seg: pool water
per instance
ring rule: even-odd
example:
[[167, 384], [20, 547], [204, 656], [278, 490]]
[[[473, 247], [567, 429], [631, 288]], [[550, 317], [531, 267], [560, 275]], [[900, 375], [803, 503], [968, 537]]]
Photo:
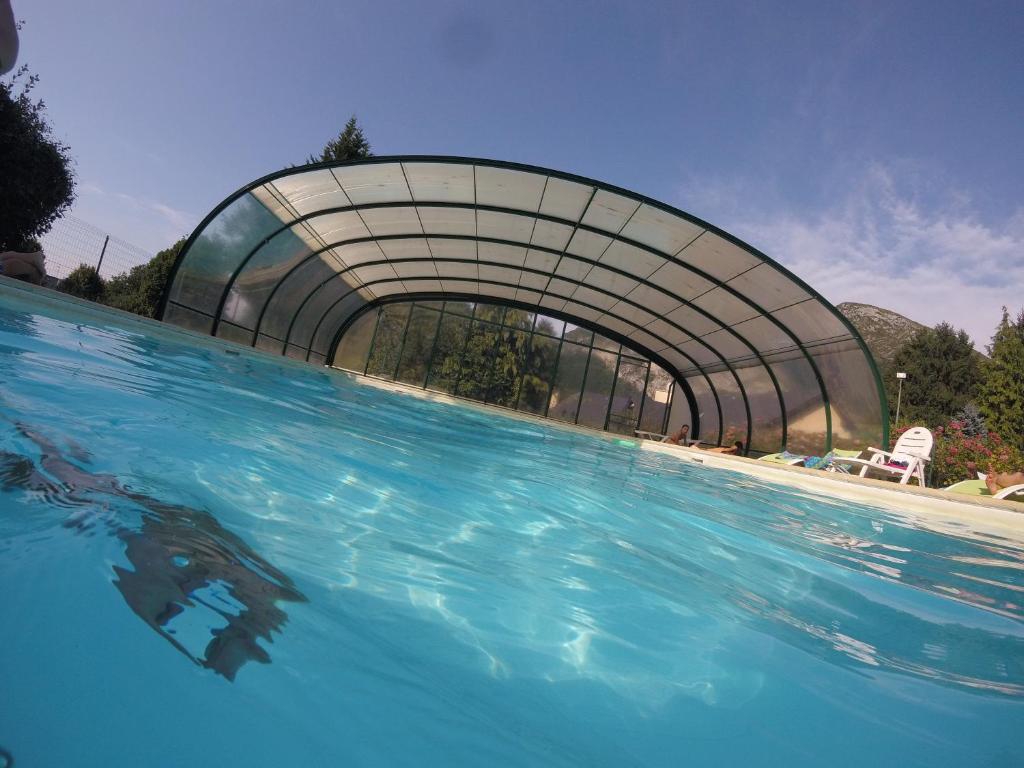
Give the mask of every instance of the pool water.
[[373, 387], [342, 374], [265, 356], [0, 285], [0, 746], [18, 766], [519, 766], [808, 766], [1020, 766], [1024, 739], [1024, 547], [993, 535], [952, 535], [920, 530], [898, 511], [834, 501], [617, 443], [611, 439], [473, 406], [435, 402]]

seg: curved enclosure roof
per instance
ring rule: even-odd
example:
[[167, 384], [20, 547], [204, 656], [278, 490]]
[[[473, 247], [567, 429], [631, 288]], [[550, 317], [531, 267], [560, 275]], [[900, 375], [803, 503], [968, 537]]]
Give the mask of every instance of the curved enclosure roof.
[[670, 206], [600, 182], [540, 168], [485, 160], [444, 157], [375, 157], [368, 160], [291, 168], [256, 181], [228, 198], [203, 221], [181, 252], [162, 306], [162, 319], [187, 328], [319, 364], [331, 364], [342, 334], [362, 311], [386, 301], [417, 298], [485, 299], [526, 307], [588, 327], [626, 344], [671, 372], [686, 392], [695, 429], [707, 443], [741, 442], [755, 451], [821, 453], [832, 447], [862, 448], [887, 441], [887, 405], [874, 362], [850, 322], [811, 288], [763, 254], [721, 230]]

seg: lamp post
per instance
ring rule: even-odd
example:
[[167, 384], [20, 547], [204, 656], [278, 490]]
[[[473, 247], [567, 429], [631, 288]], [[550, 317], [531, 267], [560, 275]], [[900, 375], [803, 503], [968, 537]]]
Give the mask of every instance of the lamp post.
[[898, 394], [896, 417], [894, 429], [898, 429], [901, 400], [902, 388], [903, 381], [907, 378], [907, 374], [904, 372], [897, 372], [896, 377], [899, 383]]

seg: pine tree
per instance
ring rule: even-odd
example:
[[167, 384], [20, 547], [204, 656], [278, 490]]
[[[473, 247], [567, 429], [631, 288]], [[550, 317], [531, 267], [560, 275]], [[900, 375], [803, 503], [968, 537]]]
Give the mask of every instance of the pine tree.
[[337, 137], [326, 144], [319, 158], [310, 155], [308, 162], [347, 161], [367, 158], [372, 156], [371, 147], [357, 122], [357, 118], [354, 114], [347, 122], [345, 127]]
[[1008, 311], [1004, 306], [1002, 320], [988, 349], [990, 358], [983, 367], [984, 378], [980, 390], [980, 408], [990, 429], [998, 434], [1005, 440], [1024, 450], [1024, 310], [1011, 322]]

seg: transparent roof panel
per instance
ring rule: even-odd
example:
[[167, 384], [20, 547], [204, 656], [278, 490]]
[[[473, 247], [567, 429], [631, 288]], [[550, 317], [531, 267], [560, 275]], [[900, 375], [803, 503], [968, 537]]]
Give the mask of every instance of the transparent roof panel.
[[412, 202], [412, 197], [401, 164], [397, 163], [375, 163], [368, 165], [350, 165], [334, 168], [333, 172], [353, 204], [362, 205], [375, 203]]
[[473, 170], [472, 166], [441, 163], [410, 162], [402, 164], [414, 199], [418, 202], [437, 202], [473, 204], [475, 196]]
[[[556, 171], [484, 160], [438, 157], [397, 157], [287, 169], [257, 181], [230, 197], [200, 225], [181, 251], [159, 313], [166, 321], [314, 362], [333, 360], [339, 329], [368, 302], [388, 299], [455, 297], [464, 303], [480, 296], [542, 309], [597, 333], [616, 334], [665, 362], [669, 376], [689, 379], [703, 414], [690, 414], [723, 440], [739, 435], [761, 450], [784, 446], [783, 414], [796, 446], [853, 445], [867, 438], [879, 445], [887, 440], [887, 406], [876, 368], [861, 340], [833, 307], [777, 263], [724, 232], [679, 211], [623, 189]], [[825, 426], [829, 397], [834, 405], [831, 432]], [[721, 405], [724, 422], [718, 436], [717, 411]], [[771, 373], [777, 373], [785, 414]], [[737, 380], [724, 360], [741, 372]]]
[[647, 278], [666, 263], [664, 258], [643, 249], [615, 240], [600, 257], [600, 263], [628, 272], [641, 278]]
[[420, 220], [424, 231], [428, 234], [442, 234], [468, 236], [474, 236], [476, 232], [476, 219], [475, 212], [468, 208], [446, 208], [425, 206], [421, 205], [418, 209]]
[[539, 211], [543, 215], [571, 221], [578, 222], [594, 191], [594, 187], [553, 177], [548, 177]]
[[611, 233], [619, 233], [630, 218], [640, 206], [639, 201], [605, 190], [597, 190], [582, 220], [582, 224]]
[[666, 255], [675, 255], [703, 232], [702, 228], [691, 222], [645, 203], [636, 211], [622, 230], [622, 236], [653, 248]]
[[529, 245], [533, 233], [535, 218], [522, 215], [510, 214], [482, 210], [477, 213], [477, 236], [512, 241]]
[[316, 216], [307, 220], [306, 224], [322, 238], [326, 243], [336, 243], [359, 238], [370, 237], [370, 233], [357, 212], [349, 211]]
[[365, 209], [361, 213], [363, 220], [373, 236], [377, 237], [415, 233], [416, 234], [423, 234], [416, 208], [411, 207], [395, 208]]
[[480, 241], [478, 248], [479, 261], [490, 261], [522, 267], [526, 258], [527, 248], [525, 247]]
[[477, 166], [476, 171], [476, 205], [481, 206], [491, 206], [535, 212], [539, 209], [545, 185], [546, 176], [513, 170], [482, 166]]
[[678, 255], [680, 259], [707, 274], [714, 279], [726, 281], [763, 262], [760, 258], [712, 232], [705, 232]]

